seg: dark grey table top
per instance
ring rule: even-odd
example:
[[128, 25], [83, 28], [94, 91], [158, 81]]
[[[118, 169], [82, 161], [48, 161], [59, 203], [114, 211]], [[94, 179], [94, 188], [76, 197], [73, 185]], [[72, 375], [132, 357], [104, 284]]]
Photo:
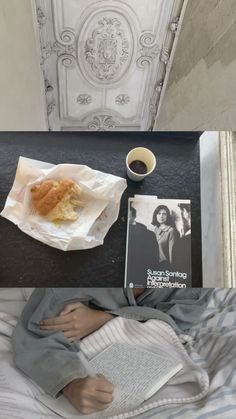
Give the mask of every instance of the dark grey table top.
[[64, 252], [43, 244], [20, 231], [14, 224], [0, 216], [0, 286], [9, 287], [17, 286], [32, 287], [71, 287], [75, 286], [88, 287], [122, 287], [124, 282], [126, 235], [127, 205], [128, 197], [138, 194], [152, 194], [164, 199], [192, 199], [192, 260], [193, 286], [198, 287], [202, 286], [201, 233], [200, 190], [199, 133], [162, 133], [140, 132], [131, 133], [121, 132], [106, 133], [80, 132], [68, 132], [6, 133], [0, 132], [0, 210], [4, 208], [5, 201], [13, 183], [17, 164], [19, 156], [41, 160], [56, 164], [61, 163], [71, 163], [86, 164], [95, 169], [121, 176], [125, 176], [125, 156], [130, 149], [137, 146], [145, 146], [151, 149], [157, 157], [157, 170], [144, 181], [139, 183], [128, 181], [128, 187], [122, 198], [119, 217], [108, 233], [102, 246], [89, 250]]

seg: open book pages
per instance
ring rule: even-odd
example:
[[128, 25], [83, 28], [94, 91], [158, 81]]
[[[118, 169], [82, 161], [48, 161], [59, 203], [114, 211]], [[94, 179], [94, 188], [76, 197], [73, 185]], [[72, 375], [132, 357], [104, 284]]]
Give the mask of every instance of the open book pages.
[[[112, 382], [115, 388], [114, 393], [114, 399], [110, 406], [103, 412], [91, 415], [91, 418], [111, 418], [122, 413], [135, 409], [154, 394], [182, 369], [182, 364], [176, 364], [175, 360], [162, 353], [158, 354], [148, 351], [123, 343], [117, 343], [107, 348], [89, 361], [90, 367], [94, 372], [103, 374], [108, 380]], [[81, 416], [68, 402], [63, 396], [56, 400], [54, 400], [48, 396], [41, 396], [40, 400], [50, 408], [65, 417], [70, 419]]]

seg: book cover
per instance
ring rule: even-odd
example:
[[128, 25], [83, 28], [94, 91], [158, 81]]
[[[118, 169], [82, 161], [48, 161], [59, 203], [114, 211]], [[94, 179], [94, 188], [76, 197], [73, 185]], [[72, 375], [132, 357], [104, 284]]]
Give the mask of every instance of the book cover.
[[184, 288], [192, 286], [191, 273], [191, 200], [159, 199], [155, 196], [152, 197], [138, 196], [134, 198], [130, 198], [128, 204], [127, 234], [126, 255], [125, 280], [125, 287], [166, 288]]

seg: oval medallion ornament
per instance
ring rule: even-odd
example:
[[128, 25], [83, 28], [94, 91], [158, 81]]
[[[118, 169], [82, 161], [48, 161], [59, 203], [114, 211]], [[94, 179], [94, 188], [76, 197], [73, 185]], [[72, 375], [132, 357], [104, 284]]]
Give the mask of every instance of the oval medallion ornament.
[[[92, 80], [105, 84], [113, 83], [119, 80], [127, 70], [132, 59], [133, 51], [133, 39], [132, 30], [128, 22], [124, 16], [117, 12], [100, 11], [91, 18], [86, 21], [79, 37], [79, 48], [83, 47], [84, 53], [83, 60], [79, 64], [83, 66], [82, 71], [86, 78], [91, 77]], [[79, 56], [83, 55], [80, 50]]]

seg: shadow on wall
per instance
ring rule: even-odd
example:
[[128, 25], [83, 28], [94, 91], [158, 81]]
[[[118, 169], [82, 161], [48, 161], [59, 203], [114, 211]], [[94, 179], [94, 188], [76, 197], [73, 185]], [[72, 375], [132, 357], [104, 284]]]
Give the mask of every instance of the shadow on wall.
[[189, 0], [167, 87], [160, 111], [156, 120], [155, 130], [236, 130], [236, 104], [235, 100], [236, 92], [235, 76], [236, 72], [236, 33], [235, 29], [236, 21], [236, 4], [234, 0], [206, 0], [197, 1]]

